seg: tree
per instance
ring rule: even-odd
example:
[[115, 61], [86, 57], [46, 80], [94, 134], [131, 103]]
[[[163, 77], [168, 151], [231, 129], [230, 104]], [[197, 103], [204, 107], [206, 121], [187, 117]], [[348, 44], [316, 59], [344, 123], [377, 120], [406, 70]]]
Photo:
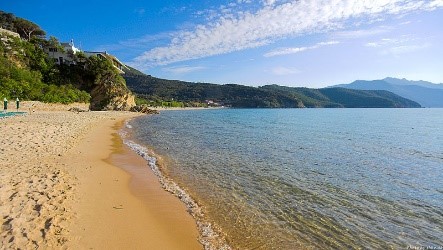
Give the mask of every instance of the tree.
[[30, 41], [32, 37], [41, 37], [46, 35], [45, 31], [44, 31], [36, 24], [32, 22], [25, 19], [20, 18], [16, 18], [14, 22], [14, 26], [17, 31], [20, 35], [20, 36], [28, 41]]
[[64, 52], [64, 48], [63, 47], [57, 38], [53, 36], [50, 36], [48, 40], [46, 42], [45, 46], [55, 48], [59, 51], [62, 52]]
[[14, 23], [15, 17], [12, 13], [7, 13], [0, 10], [0, 27], [11, 31], [15, 31]]

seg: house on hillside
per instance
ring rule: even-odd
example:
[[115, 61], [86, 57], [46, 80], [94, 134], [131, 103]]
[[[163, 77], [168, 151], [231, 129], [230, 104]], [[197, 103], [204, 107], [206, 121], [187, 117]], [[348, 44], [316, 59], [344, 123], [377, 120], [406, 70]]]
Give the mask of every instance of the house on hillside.
[[81, 52], [81, 50], [75, 47], [74, 43], [72, 39], [70, 43], [61, 43], [61, 46], [57, 47], [48, 47], [44, 48], [45, 51], [51, 59], [52, 57], [56, 63], [57, 64], [67, 64], [69, 65], [76, 64], [76, 60], [74, 59], [74, 55], [79, 52]]
[[86, 57], [95, 56], [101, 57], [106, 59], [110, 61], [117, 70], [122, 74], [124, 74], [123, 68], [127, 68], [128, 67], [124, 64], [114, 56], [106, 52], [107, 51], [102, 52], [82, 51], [74, 46], [73, 40], [69, 43], [61, 43], [61, 46], [57, 47], [49, 47], [45, 48], [45, 52], [49, 55], [49, 57], [54, 59], [57, 64], [66, 64], [70, 65], [78, 63], [77, 62], [74, 55], [80, 52], [82, 52]]
[[126, 65], [124, 64], [114, 56], [110, 54], [105, 51], [104, 52], [100, 52], [84, 51], [84, 55], [85, 53], [86, 57], [95, 56], [102, 57], [107, 59], [111, 61], [114, 67], [122, 74], [124, 74], [123, 68], [127, 68], [128, 69]]

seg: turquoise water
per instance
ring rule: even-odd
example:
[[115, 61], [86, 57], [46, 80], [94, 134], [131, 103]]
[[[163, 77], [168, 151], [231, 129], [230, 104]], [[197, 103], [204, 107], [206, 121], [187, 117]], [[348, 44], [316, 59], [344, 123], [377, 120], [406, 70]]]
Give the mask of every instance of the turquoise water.
[[25, 114], [25, 112], [4, 112], [0, 111], [0, 119], [3, 118], [10, 117], [12, 116]]
[[160, 115], [143, 117], [132, 121], [133, 138], [139, 143], [152, 147], [154, 151], [165, 159], [164, 173], [186, 190], [204, 209], [207, 218], [223, 229], [230, 244], [238, 249], [282, 249], [313, 248], [317, 249], [360, 248], [376, 249], [427, 246], [443, 246], [443, 109], [220, 109], [222, 110], [168, 111]]

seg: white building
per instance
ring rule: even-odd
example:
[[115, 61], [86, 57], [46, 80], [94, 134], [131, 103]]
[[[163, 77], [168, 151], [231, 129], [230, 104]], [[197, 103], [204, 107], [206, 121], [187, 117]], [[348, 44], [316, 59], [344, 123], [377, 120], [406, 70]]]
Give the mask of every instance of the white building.
[[70, 43], [61, 43], [61, 47], [48, 47], [44, 49], [50, 58], [53, 58], [56, 63], [59, 64], [66, 64], [70, 65], [72, 64], [76, 64], [76, 62], [73, 55], [74, 55], [82, 50], [75, 47], [72, 39]]
[[61, 48], [51, 47], [45, 48], [45, 52], [58, 64], [66, 64], [70, 65], [72, 64], [76, 64], [76, 61], [74, 55], [81, 52], [87, 57], [96, 56], [108, 59], [121, 74], [124, 74], [123, 68], [127, 66], [121, 62], [114, 56], [110, 54], [105, 51], [104, 52], [100, 52], [82, 51], [74, 46], [73, 40], [69, 43], [61, 43]]

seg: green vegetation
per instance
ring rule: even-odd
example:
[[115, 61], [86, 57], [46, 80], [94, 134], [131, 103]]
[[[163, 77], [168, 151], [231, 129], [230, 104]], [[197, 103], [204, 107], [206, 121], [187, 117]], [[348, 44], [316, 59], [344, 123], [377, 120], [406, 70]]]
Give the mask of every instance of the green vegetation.
[[175, 80], [168, 80], [152, 77], [132, 68], [126, 69], [124, 79], [113, 65], [111, 61], [104, 56], [95, 56], [87, 57], [82, 53], [68, 54], [74, 63], [68, 65], [64, 64], [58, 65], [45, 53], [44, 48], [55, 48], [63, 52], [63, 47], [55, 37], [44, 39], [45, 33], [38, 25], [9, 13], [0, 11], [0, 26], [20, 34], [21, 39], [0, 33], [0, 98], [31, 100], [65, 103], [80, 102], [90, 102], [90, 109], [95, 110], [112, 109], [127, 110], [134, 105], [133, 97], [129, 89], [136, 93], [136, 103], [151, 106], [180, 107], [195, 107], [224, 106], [244, 108], [286, 108], [319, 107], [335, 108], [342, 107], [356, 108], [363, 107], [420, 107], [419, 104], [386, 91], [353, 90], [340, 88], [311, 89], [305, 88], [294, 88], [275, 85], [269, 85], [261, 87], [251, 87], [233, 84], [220, 85], [207, 83], [194, 83]]
[[[21, 38], [10, 36], [6, 33], [0, 33], [0, 98], [5, 97], [9, 99], [34, 100], [46, 102], [68, 103], [77, 102], [91, 102], [91, 109], [96, 110], [107, 109], [111, 106], [124, 106], [124, 104], [114, 104], [119, 97], [121, 102], [127, 101], [130, 97], [130, 92], [127, 88], [125, 81], [109, 60], [103, 57], [93, 56], [87, 58], [83, 53], [68, 54], [75, 63], [70, 65], [62, 64], [58, 65], [45, 53], [44, 48], [57, 48], [58, 52], [64, 50], [57, 38], [51, 36], [48, 40], [44, 39], [45, 32], [37, 25], [29, 21], [16, 17], [12, 14], [0, 11], [0, 25], [12, 31], [18, 32]], [[120, 98], [123, 95], [126, 99]]]
[[258, 88], [232, 84], [221, 85], [206, 83], [195, 83], [173, 80], [168, 80], [156, 78], [149, 75], [145, 75], [135, 70], [131, 69], [126, 72], [125, 77], [128, 87], [140, 98], [144, 99], [148, 105], [157, 106], [163, 101], [168, 100], [175, 100], [181, 102], [186, 106], [200, 105], [205, 106], [208, 100], [220, 105], [242, 108], [298, 108], [302, 107], [315, 108], [360, 108], [367, 107], [371, 108], [414, 107], [420, 107], [419, 104], [386, 91], [373, 91], [351, 90], [340, 88], [330, 88], [320, 89], [298, 88], [287, 87], [275, 85], [269, 85]]
[[162, 102], [173, 100], [180, 102], [186, 107], [207, 107], [207, 101], [214, 101], [213, 106], [222, 105], [235, 107], [252, 108], [262, 107], [263, 108], [272, 107], [276, 108], [283, 107], [302, 107], [300, 102], [296, 99], [287, 97], [275, 92], [271, 93], [257, 88], [233, 84], [221, 85], [205, 83], [192, 83], [174, 80], [166, 80], [153, 77], [148, 75], [132, 74], [133, 70], [128, 70], [124, 76], [128, 87], [140, 98], [146, 99], [155, 106]]
[[114, 67], [110, 61], [103, 57], [92, 56], [86, 59], [85, 68], [85, 75], [92, 81], [86, 82], [83, 86], [91, 93], [92, 97], [90, 107], [93, 110], [109, 109], [108, 105], [114, 102], [113, 100], [130, 95], [130, 93], [127, 87], [124, 79]]
[[405, 107], [416, 108], [421, 106], [417, 103], [387, 91], [377, 90], [356, 90], [341, 88], [326, 88], [320, 89], [298, 88], [285, 87], [276, 85], [267, 85], [260, 88], [269, 91], [275, 91], [290, 97], [294, 97], [300, 99], [303, 103], [305, 107], [348, 108], [401, 108]]
[[21, 40], [17, 38], [9, 37], [4, 39], [0, 44], [0, 97], [5, 97], [9, 99], [18, 98], [25, 100], [36, 100], [46, 102], [70, 103], [75, 102], [89, 102], [90, 96], [87, 92], [80, 90], [71, 84], [55, 84], [55, 78], [61, 77], [57, 67], [46, 56], [42, 49], [29, 42]]
[[32, 38], [38, 38], [42, 39], [46, 33], [36, 24], [32, 22], [25, 19], [19, 17], [15, 17], [12, 13], [7, 13], [0, 10], [0, 26], [8, 30], [15, 32], [19, 34], [21, 38], [25, 39], [30, 42]]

